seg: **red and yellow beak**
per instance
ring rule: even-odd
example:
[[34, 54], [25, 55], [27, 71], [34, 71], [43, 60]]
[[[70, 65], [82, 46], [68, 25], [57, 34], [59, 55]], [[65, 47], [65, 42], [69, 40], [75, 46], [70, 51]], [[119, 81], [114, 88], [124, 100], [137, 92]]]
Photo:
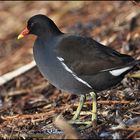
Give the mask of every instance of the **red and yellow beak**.
[[20, 39], [28, 35], [29, 33], [29, 31], [27, 27], [19, 34], [18, 39]]

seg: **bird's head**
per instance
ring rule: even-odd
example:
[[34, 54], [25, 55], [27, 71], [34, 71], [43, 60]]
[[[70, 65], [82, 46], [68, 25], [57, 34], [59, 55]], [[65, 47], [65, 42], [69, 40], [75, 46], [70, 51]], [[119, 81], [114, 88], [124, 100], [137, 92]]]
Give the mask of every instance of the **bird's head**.
[[20, 39], [30, 34], [32, 34], [36, 35], [40, 37], [45, 36], [49, 36], [53, 34], [57, 34], [62, 32], [57, 28], [57, 27], [53, 21], [51, 19], [44, 15], [38, 14], [40, 15], [36, 15], [30, 18], [27, 23], [27, 27], [19, 34], [18, 39]]

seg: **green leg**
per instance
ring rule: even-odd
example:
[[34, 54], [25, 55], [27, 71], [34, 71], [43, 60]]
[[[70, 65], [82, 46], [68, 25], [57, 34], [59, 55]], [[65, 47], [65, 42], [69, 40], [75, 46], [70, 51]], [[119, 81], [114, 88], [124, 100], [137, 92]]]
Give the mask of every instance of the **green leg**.
[[70, 122], [70, 123], [75, 124], [83, 124], [87, 125], [83, 128], [87, 128], [91, 126], [92, 126], [92, 122], [97, 120], [97, 113], [96, 98], [96, 94], [94, 92], [90, 92], [90, 94], [92, 97], [92, 114], [91, 121], [83, 121], [85, 122], [79, 121], [77, 120], [80, 114], [82, 108], [85, 100], [85, 96], [83, 95], [81, 95], [79, 104], [75, 114]]
[[76, 120], [79, 116], [84, 103], [86, 96], [85, 95], [81, 95], [80, 98], [79, 104], [77, 108], [76, 112], [73, 117], [72, 120]]
[[96, 95], [94, 92], [90, 92], [90, 94], [92, 97], [92, 116], [91, 120], [92, 122], [97, 120], [97, 108]]
[[94, 92], [90, 92], [90, 94], [92, 98], [92, 114], [91, 121], [87, 122], [86, 121], [87, 125], [85, 127], [80, 129], [81, 131], [81, 129], [85, 129], [91, 127], [93, 123], [93, 121], [96, 121], [97, 119], [97, 107], [96, 103], [97, 105], [96, 100], [96, 94]]

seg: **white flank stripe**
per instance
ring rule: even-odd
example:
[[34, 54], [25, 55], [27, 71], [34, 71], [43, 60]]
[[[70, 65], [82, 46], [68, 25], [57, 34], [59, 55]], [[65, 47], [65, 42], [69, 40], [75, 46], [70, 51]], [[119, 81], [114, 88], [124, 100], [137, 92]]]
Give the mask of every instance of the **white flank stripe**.
[[61, 63], [65, 69], [73, 75], [75, 79], [76, 79], [80, 82], [86, 85], [91, 88], [92, 88], [88, 83], [80, 78], [74, 73], [73, 72], [71, 69], [69, 69], [67, 65], [63, 62], [65, 60], [61, 57], [57, 57], [57, 58]]
[[124, 67], [124, 68], [108, 71], [114, 76], [118, 76], [125, 72], [126, 71], [132, 68], [133, 67]]

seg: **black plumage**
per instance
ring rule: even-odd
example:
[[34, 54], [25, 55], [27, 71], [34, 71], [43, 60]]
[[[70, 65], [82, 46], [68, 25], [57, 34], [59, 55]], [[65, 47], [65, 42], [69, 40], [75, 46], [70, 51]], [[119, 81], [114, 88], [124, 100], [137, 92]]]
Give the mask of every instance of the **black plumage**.
[[120, 53], [114, 50], [99, 43], [91, 38], [76, 35], [66, 34], [62, 33], [57, 27], [53, 21], [47, 17], [43, 15], [37, 15], [30, 18], [27, 25], [27, 29], [29, 30], [29, 34], [34, 34], [38, 36], [33, 48], [34, 52], [34, 56], [36, 63], [44, 77], [48, 79], [53, 85], [60, 89], [68, 91], [75, 94], [84, 94], [88, 93], [92, 91], [99, 91], [107, 89], [119, 83], [124, 77], [139, 61], [134, 59], [130, 56], [124, 54], [120, 54]]
[[37, 38], [34, 44], [33, 50], [34, 58], [38, 67], [40, 71], [49, 82], [58, 88], [69, 92], [74, 94], [81, 95], [80, 99], [80, 103], [74, 116], [72, 119], [74, 122], [79, 116], [81, 110], [84, 103], [86, 93], [90, 93], [92, 97], [93, 101], [92, 108], [92, 113], [91, 122], [83, 122], [81, 123], [92, 125], [92, 121], [97, 120], [96, 114], [97, 110], [96, 109], [96, 94], [93, 92], [104, 90], [116, 85], [121, 81], [124, 77], [136, 64], [140, 63], [140, 60], [135, 60], [130, 56], [124, 54], [120, 54], [120, 53], [114, 50], [99, 43], [91, 38], [75, 35], [69, 34], [65, 34], [60, 31], [52, 20], [47, 17], [43, 15], [37, 15], [30, 18], [27, 24], [27, 28], [17, 37], [21, 38], [29, 34], [37, 35]]
[[134, 59], [130, 56], [122, 54], [121, 54], [110, 48], [108, 48], [90, 38], [85, 37], [68, 35], [64, 37], [60, 43], [58, 44], [57, 49], [58, 55], [63, 57], [64, 61], [69, 68], [79, 77], [91, 85], [91, 86], [94, 90], [95, 91], [100, 91], [106, 89], [115, 85], [122, 80], [127, 71], [118, 76], [114, 76], [109, 73], [109, 71], [126, 67], [129, 65], [131, 66], [131, 65], [135, 64], [135, 63]]

